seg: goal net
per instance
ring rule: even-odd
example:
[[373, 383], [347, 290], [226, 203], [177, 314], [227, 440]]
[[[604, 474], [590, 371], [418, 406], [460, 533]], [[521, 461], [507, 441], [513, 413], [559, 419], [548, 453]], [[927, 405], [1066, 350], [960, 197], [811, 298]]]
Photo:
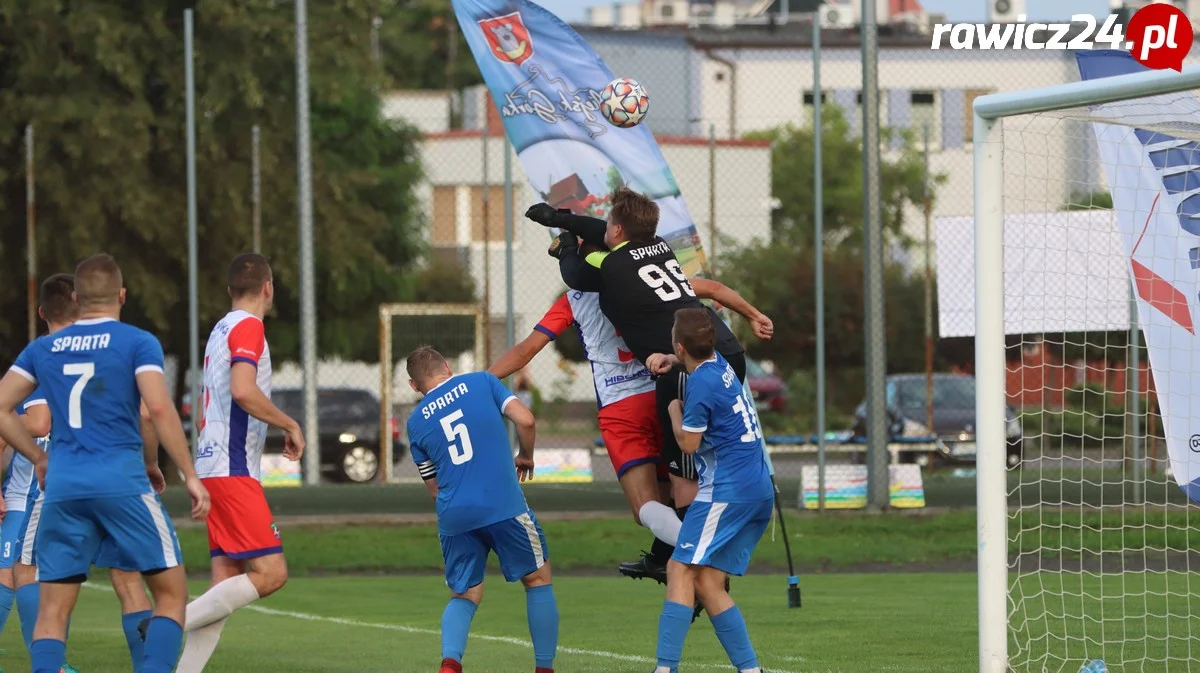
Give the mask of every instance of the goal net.
[[405, 356], [418, 346], [431, 345], [447, 358], [455, 372], [475, 371], [485, 366], [484, 359], [486, 331], [482, 308], [476, 304], [414, 304], [382, 304], [379, 309], [380, 329], [380, 452], [384, 480], [390, 482], [419, 481], [419, 476], [410, 461], [399, 461], [400, 453], [406, 450], [408, 440], [404, 427], [408, 415], [420, 398], [407, 383]]
[[[1200, 101], [1192, 91], [1200, 82], [1198, 72], [1138, 72], [1116, 52], [1093, 52], [1078, 59], [1083, 82], [1043, 90], [988, 96], [976, 103], [974, 221], [943, 222], [938, 231], [939, 296], [962, 310], [942, 313], [942, 336], [976, 336], [981, 671], [1200, 671], [1200, 574], [1200, 518], [1188, 493], [1200, 503], [1200, 491], [1192, 482], [1200, 476], [1200, 342], [1196, 341], [1200, 255]], [[972, 230], [974, 249], [952, 251], [942, 247], [966, 228]]]

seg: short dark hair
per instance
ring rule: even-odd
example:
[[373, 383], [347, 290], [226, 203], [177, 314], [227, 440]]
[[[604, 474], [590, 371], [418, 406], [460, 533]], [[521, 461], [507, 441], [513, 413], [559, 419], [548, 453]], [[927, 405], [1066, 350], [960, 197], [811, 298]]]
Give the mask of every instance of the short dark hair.
[[269, 261], [266, 257], [255, 253], [244, 253], [234, 258], [229, 267], [227, 287], [232, 298], [237, 299], [260, 292], [265, 284], [272, 281], [273, 276]]
[[123, 287], [123, 277], [119, 266], [111, 255], [104, 253], [99, 253], [84, 260], [76, 267], [74, 275], [74, 291], [79, 304], [84, 307], [91, 305], [116, 304], [119, 300], [120, 292]]
[[651, 198], [626, 187], [620, 187], [612, 193], [612, 205], [610, 211], [610, 216], [613, 222], [622, 226], [628, 239], [635, 242], [643, 242], [652, 240], [656, 234], [659, 217], [659, 207]]
[[59, 273], [46, 278], [41, 284], [39, 294], [39, 304], [43, 318], [48, 322], [61, 324], [76, 321], [80, 312], [80, 307], [73, 299], [72, 295], [74, 291], [74, 277], [70, 274]]
[[418, 387], [423, 389], [426, 382], [435, 375], [446, 362], [445, 358], [431, 346], [425, 345], [414, 349], [406, 358], [406, 368], [409, 378], [416, 383]]
[[709, 311], [704, 308], [687, 308], [676, 311], [673, 332], [673, 338], [676, 343], [682, 346], [690, 357], [699, 360], [705, 360], [711, 357], [715, 349], [716, 339], [715, 331]]

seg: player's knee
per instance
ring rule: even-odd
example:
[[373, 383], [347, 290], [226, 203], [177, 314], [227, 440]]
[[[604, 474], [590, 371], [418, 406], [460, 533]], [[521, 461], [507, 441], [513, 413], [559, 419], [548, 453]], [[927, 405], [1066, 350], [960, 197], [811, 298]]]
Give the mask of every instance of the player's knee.
[[286, 560], [281, 554], [275, 554], [253, 561], [251, 570], [248, 574], [260, 598], [264, 598], [278, 591], [287, 583], [289, 576]]
[[725, 592], [725, 574], [710, 568], [703, 568], [696, 576], [695, 581], [696, 591], [702, 600], [715, 597]]
[[0, 585], [11, 589], [15, 588], [15, 578], [13, 569], [9, 568], [0, 569]]
[[521, 579], [522, 584], [528, 589], [534, 587], [548, 585], [552, 583], [552, 576], [549, 562], [545, 562], [541, 567]]
[[483, 598], [483, 583], [474, 586], [461, 593], [452, 592], [452, 597], [455, 598], [466, 599], [478, 605], [480, 604]]

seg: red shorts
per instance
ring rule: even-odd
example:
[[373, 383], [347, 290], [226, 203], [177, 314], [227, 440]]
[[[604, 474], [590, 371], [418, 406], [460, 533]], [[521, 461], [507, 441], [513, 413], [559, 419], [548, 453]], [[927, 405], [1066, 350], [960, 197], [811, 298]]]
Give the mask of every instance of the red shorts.
[[[629, 469], [639, 464], [654, 463], [660, 468], [666, 468], [661, 459], [660, 447], [662, 440], [662, 432], [656, 405], [656, 392], [651, 391], [626, 398], [601, 408], [599, 412], [599, 428], [610, 459], [619, 478]], [[660, 469], [660, 477], [666, 478], [665, 469]]]
[[261, 484], [256, 478], [243, 476], [209, 478], [201, 480], [209, 492], [211, 499], [211, 509], [206, 521], [208, 533], [211, 557], [224, 556], [237, 560], [251, 559], [283, 552], [282, 543]]

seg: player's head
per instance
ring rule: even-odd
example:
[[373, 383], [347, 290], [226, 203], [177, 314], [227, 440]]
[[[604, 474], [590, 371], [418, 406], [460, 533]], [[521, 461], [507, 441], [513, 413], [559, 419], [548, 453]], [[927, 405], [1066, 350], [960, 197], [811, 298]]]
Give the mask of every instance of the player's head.
[[273, 274], [267, 257], [254, 253], [244, 253], [234, 258], [229, 267], [228, 274], [228, 293], [234, 302], [261, 298], [265, 305], [264, 312], [270, 311], [273, 304]]
[[702, 362], [712, 357], [716, 343], [715, 329], [707, 309], [699, 308], [687, 308], [676, 311], [672, 335], [676, 357], [685, 364]]
[[105, 253], [100, 253], [83, 260], [76, 268], [74, 275], [74, 299], [84, 311], [99, 309], [117, 309], [124, 304], [126, 293], [120, 268], [112, 256]]
[[442, 355], [431, 346], [420, 346], [409, 354], [406, 359], [410, 387], [419, 394], [424, 395], [435, 386], [450, 377], [452, 373], [448, 363]]
[[80, 306], [73, 300], [74, 288], [74, 279], [72, 274], [53, 274], [44, 280], [40, 286], [38, 315], [48, 324], [52, 332], [77, 320], [80, 312]]
[[612, 193], [612, 203], [605, 235], [605, 243], [610, 249], [626, 241], [637, 243], [650, 241], [655, 237], [659, 218], [659, 207], [651, 198], [626, 187], [620, 187]]

